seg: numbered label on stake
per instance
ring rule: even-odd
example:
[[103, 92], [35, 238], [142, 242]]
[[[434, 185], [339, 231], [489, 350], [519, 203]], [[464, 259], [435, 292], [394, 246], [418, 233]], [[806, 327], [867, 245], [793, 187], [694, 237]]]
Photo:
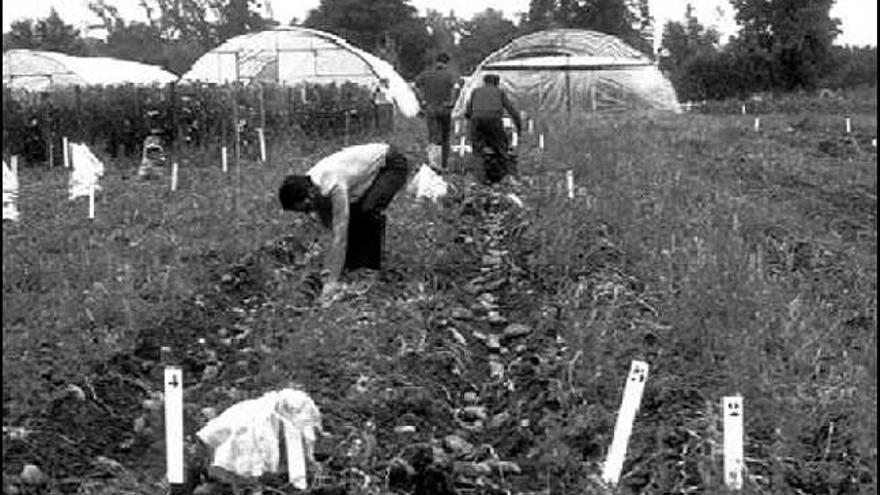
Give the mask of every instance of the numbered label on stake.
[[602, 477], [605, 482], [617, 485], [619, 480], [625, 458], [629, 438], [631, 434], [636, 413], [639, 407], [646, 380], [648, 375], [648, 364], [641, 361], [632, 361], [630, 370], [625, 387], [621, 407], [619, 411], [612, 442], [603, 470]]
[[743, 400], [741, 396], [731, 396], [722, 398], [723, 416], [724, 469], [725, 483], [728, 488], [738, 490], [742, 488], [743, 482], [743, 444], [744, 440], [743, 423]]
[[167, 476], [170, 484], [182, 484], [184, 480], [184, 469], [183, 418], [183, 381], [181, 368], [176, 366], [165, 367], [164, 375], [166, 442]]

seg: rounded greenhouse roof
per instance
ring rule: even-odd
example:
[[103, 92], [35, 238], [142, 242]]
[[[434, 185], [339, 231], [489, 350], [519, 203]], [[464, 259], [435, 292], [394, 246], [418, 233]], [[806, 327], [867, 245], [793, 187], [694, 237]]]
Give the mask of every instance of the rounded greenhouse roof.
[[156, 66], [130, 61], [106, 57], [77, 57], [56, 52], [21, 49], [12, 49], [3, 52], [3, 86], [31, 91], [44, 91], [62, 87], [75, 86], [135, 84], [139, 85], [166, 84], [178, 80], [175, 75]]
[[352, 45], [337, 35], [303, 27], [285, 26], [239, 36], [230, 39], [201, 57], [186, 74], [182, 75], [182, 80], [218, 83], [237, 81], [245, 83], [264, 82], [292, 85], [302, 83], [314, 83], [319, 84], [351, 82], [375, 89], [383, 78], [388, 81], [388, 92], [403, 115], [415, 116], [419, 109], [418, 99], [411, 88], [389, 63]]

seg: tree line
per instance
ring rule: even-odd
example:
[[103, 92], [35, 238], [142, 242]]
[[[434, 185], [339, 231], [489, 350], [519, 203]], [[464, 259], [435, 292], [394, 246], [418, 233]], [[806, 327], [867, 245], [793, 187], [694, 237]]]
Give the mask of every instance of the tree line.
[[[329, 31], [392, 63], [405, 78], [414, 78], [439, 51], [450, 53], [459, 72], [469, 73], [487, 56], [520, 35], [551, 28], [582, 28], [614, 35], [655, 59], [671, 80], [681, 101], [742, 97], [757, 92], [784, 92], [876, 84], [876, 47], [841, 47], [833, 44], [841, 24], [829, 14], [834, 0], [730, 0], [740, 30], [723, 44], [717, 31], [702, 24], [688, 4], [681, 21], [667, 22], [662, 31], [661, 53], [652, 54], [654, 17], [646, 0], [531, 0], [529, 10], [513, 21], [491, 8], [465, 19], [431, 9], [421, 16], [408, 0], [324, 0], [303, 19], [290, 19], [288, 23]], [[3, 37], [3, 48], [47, 49], [75, 55], [108, 56], [158, 65], [180, 76], [203, 54], [231, 37], [279, 25], [276, 21], [262, 17], [258, 0], [142, 0], [146, 21], [125, 21], [108, 0], [94, 0], [89, 4], [107, 32], [106, 41], [86, 37], [53, 11], [46, 18], [16, 21]]]

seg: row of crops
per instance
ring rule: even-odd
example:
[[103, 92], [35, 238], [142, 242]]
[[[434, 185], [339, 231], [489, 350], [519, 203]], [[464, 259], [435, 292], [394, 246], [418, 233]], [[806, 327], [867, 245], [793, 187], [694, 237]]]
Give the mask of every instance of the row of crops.
[[370, 92], [356, 84], [328, 85], [305, 84], [296, 86], [189, 85], [172, 84], [164, 87], [113, 86], [109, 87], [77, 87], [45, 93], [14, 92], [5, 87], [3, 93], [3, 155], [19, 155], [28, 163], [43, 163], [51, 159], [57, 166], [61, 159], [54, 150], [61, 149], [62, 137], [102, 147], [112, 156], [137, 154], [145, 137], [152, 132], [160, 133], [171, 147], [205, 147], [220, 143], [232, 145], [237, 127], [241, 141], [255, 141], [258, 128], [263, 128], [267, 139], [276, 136], [331, 137], [372, 132], [387, 124], [380, 120]]
[[876, 106], [876, 88], [866, 88], [855, 95], [843, 94], [839, 92], [820, 93], [819, 96], [794, 94], [774, 95], [769, 94], [754, 97], [746, 101], [735, 99], [695, 102], [691, 104], [691, 111], [709, 114], [737, 114], [742, 112], [743, 104], [749, 114], [796, 114], [813, 113], [845, 115], [864, 114], [874, 113]]

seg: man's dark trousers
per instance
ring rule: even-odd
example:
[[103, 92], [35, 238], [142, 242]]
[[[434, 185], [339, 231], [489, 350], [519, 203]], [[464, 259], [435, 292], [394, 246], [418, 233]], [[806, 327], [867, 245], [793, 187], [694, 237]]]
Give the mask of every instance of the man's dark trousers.
[[[503, 159], [497, 163], [504, 168], [498, 170], [484, 170], [488, 179], [493, 182], [501, 179], [509, 172], [508, 168], [510, 159], [508, 138], [503, 126], [502, 119], [490, 117], [472, 117], [470, 123], [470, 128], [471, 140], [474, 154], [479, 156], [482, 152], [483, 147], [489, 147]], [[488, 166], [494, 166], [494, 164], [485, 164]]]
[[447, 169], [448, 158], [450, 151], [451, 117], [451, 110], [445, 109], [435, 109], [429, 110], [426, 114], [429, 142], [441, 146], [441, 165], [443, 169]]
[[359, 268], [380, 269], [381, 265], [384, 240], [386, 218], [384, 212], [399, 190], [403, 188], [408, 174], [408, 164], [406, 158], [392, 147], [386, 157], [386, 164], [378, 173], [371, 186], [359, 201], [350, 205], [349, 225], [345, 269], [354, 270]]

